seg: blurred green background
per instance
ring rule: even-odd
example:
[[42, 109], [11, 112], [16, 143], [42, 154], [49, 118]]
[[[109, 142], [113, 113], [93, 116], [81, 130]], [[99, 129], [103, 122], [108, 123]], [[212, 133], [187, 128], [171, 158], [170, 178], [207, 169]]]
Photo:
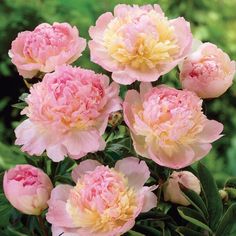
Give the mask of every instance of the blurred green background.
[[[16, 38], [18, 32], [26, 30], [32, 30], [34, 27], [43, 22], [67, 22], [78, 27], [80, 31], [81, 36], [89, 39], [88, 32], [89, 26], [93, 25], [99, 15], [107, 11], [112, 11], [115, 5], [120, 3], [135, 4], [160, 4], [168, 17], [172, 18], [180, 16], [184, 17], [190, 22], [193, 33], [195, 37], [203, 41], [209, 41], [216, 44], [231, 56], [232, 60], [236, 60], [236, 0], [161, 0], [157, 1], [147, 0], [69, 0], [0, 0], [0, 75], [1, 79], [0, 92], [0, 170], [4, 170], [16, 164], [24, 161], [23, 154], [19, 150], [19, 148], [13, 145], [14, 141], [14, 129], [20, 120], [19, 110], [12, 107], [12, 104], [17, 103], [20, 94], [27, 91], [21, 77], [19, 77], [15, 67], [11, 63], [8, 56], [8, 50], [10, 49], [12, 40]], [[223, 138], [214, 144], [211, 153], [203, 160], [212, 171], [220, 186], [228, 176], [236, 175], [236, 87], [235, 83], [225, 95], [217, 99], [205, 102], [205, 106], [208, 117], [220, 121], [225, 125]], [[103, 73], [102, 69], [89, 61], [89, 53], [87, 49], [83, 56], [75, 63], [86, 68], [91, 68]], [[179, 86], [176, 71], [172, 71], [163, 81]]]

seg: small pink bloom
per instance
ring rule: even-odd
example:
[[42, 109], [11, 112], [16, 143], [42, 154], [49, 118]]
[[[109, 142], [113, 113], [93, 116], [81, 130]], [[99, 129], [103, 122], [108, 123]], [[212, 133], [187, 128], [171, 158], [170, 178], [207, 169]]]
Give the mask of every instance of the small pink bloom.
[[69, 64], [73, 62], [80, 57], [82, 52], [86, 46], [86, 40], [80, 37], [79, 38], [79, 33], [76, 27], [72, 27], [67, 23], [54, 23], [51, 25], [44, 23], [39, 25], [32, 31], [26, 31], [19, 33], [16, 39], [12, 42], [12, 46], [9, 52], [13, 64], [17, 67], [19, 74], [25, 78], [31, 78], [35, 76], [38, 72], [44, 72], [46, 73], [54, 71], [56, 66], [65, 64]]
[[121, 101], [119, 97], [119, 87], [116, 83], [109, 84], [109, 78], [101, 74], [95, 74], [93, 71], [69, 66], [63, 66], [56, 68], [55, 73], [46, 74], [42, 82], [34, 85], [30, 90], [30, 94], [25, 101], [29, 104], [21, 113], [26, 114], [28, 118], [19, 125], [15, 130], [16, 136], [16, 145], [23, 145], [22, 150], [32, 155], [41, 155], [46, 149], [48, 157], [55, 161], [63, 160], [67, 155], [75, 159], [85, 156], [89, 152], [94, 152], [104, 149], [105, 143], [102, 137], [108, 122], [108, 118], [110, 113], [121, 109]]
[[223, 125], [215, 120], [208, 120], [202, 111], [202, 100], [193, 92], [185, 90], [184, 91], [165, 86], [159, 86], [154, 88], [148, 83], [142, 83], [140, 89], [140, 95], [136, 90], [131, 90], [127, 92], [123, 106], [124, 112], [124, 118], [126, 123], [130, 129], [135, 149], [138, 154], [151, 159], [160, 165], [176, 169], [182, 168], [191, 164], [207, 155], [211, 148], [211, 143], [221, 137], [220, 133], [223, 131]]
[[43, 210], [47, 208], [47, 202], [50, 197], [50, 194], [53, 187], [49, 177], [41, 170], [37, 168], [30, 165], [24, 164], [26, 165], [18, 165], [11, 169], [5, 172], [4, 177], [3, 184], [4, 192], [6, 196], [9, 201], [15, 208], [24, 213], [30, 215], [40, 215]]
[[228, 55], [218, 48], [214, 44], [208, 43], [204, 43], [199, 46], [197, 50], [188, 56], [183, 62], [180, 73], [180, 80], [183, 88], [196, 92], [200, 97], [205, 98], [215, 98], [221, 96], [232, 84], [235, 73], [236, 66], [235, 61], [231, 61]]
[[114, 168], [110, 168], [102, 165], [98, 162], [93, 160], [82, 161], [72, 172], [72, 177], [77, 186], [62, 185], [58, 185], [52, 192], [51, 198], [48, 203], [49, 209], [46, 218], [48, 222], [52, 224], [52, 230], [53, 236], [57, 236], [63, 233], [66, 235], [81, 236], [114, 236], [121, 235], [129, 230], [134, 226], [136, 217], [142, 212], [146, 212], [157, 205], [157, 196], [152, 192], [157, 186], [147, 187], [143, 186], [148, 179], [150, 175], [149, 169], [144, 161], [140, 162], [137, 158], [129, 157], [117, 162]]
[[200, 194], [201, 190], [200, 182], [197, 177], [190, 172], [188, 171], [184, 171], [178, 172], [174, 171], [171, 175], [166, 183], [165, 182], [164, 189], [164, 200], [166, 201], [170, 201], [170, 202], [186, 206], [190, 205], [190, 202], [185, 198], [180, 189], [179, 184], [181, 184], [185, 187], [194, 191], [198, 194]]
[[115, 7], [113, 16], [111, 12], [105, 13], [98, 18], [95, 26], [90, 27], [89, 33], [92, 39], [89, 43], [92, 61], [100, 65], [105, 69], [112, 72], [112, 78], [117, 82], [121, 84], [130, 84], [137, 80], [146, 82], [157, 80], [161, 75], [165, 74], [175, 67], [181, 60], [187, 56], [191, 49], [192, 40], [192, 36], [189, 23], [182, 17], [170, 20], [165, 16], [159, 5], [155, 4], [154, 6], [148, 5], [140, 7], [136, 5], [132, 6], [121, 4]]

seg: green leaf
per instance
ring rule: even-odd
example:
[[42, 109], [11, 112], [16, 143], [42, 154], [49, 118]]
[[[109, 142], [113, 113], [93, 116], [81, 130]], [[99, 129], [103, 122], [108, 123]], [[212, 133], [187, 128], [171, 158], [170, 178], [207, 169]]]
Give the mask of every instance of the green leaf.
[[223, 207], [221, 199], [219, 194], [218, 189], [214, 180], [213, 177], [209, 171], [204, 165], [199, 162], [198, 165], [198, 171], [199, 177], [202, 187], [203, 192], [206, 200], [206, 203], [209, 215], [209, 223], [210, 227], [214, 232], [217, 227], [219, 221], [222, 215], [223, 211]]
[[229, 207], [221, 220], [219, 224], [216, 232], [216, 236], [230, 235], [229, 234], [233, 227], [236, 223], [236, 202]]
[[235, 188], [236, 190], [236, 177], [231, 177], [233, 178], [230, 178], [226, 181], [225, 186], [225, 187], [230, 188]]
[[144, 235], [157, 236], [163, 236], [162, 232], [159, 231], [154, 228], [153, 228], [149, 226], [136, 224], [134, 227], [134, 230], [136, 230], [142, 233], [144, 233]]
[[0, 167], [4, 169], [8, 169], [16, 165], [17, 164], [21, 164], [25, 163], [25, 157], [24, 159], [25, 154], [21, 152], [19, 148], [14, 146], [10, 146], [0, 142]]
[[54, 180], [55, 182], [59, 182], [65, 184], [73, 185], [74, 183], [71, 178], [65, 176], [57, 175]]
[[28, 93], [24, 93], [20, 95], [22, 96], [19, 97], [19, 100], [23, 101], [24, 103], [29, 94]]
[[27, 106], [27, 103], [23, 102], [18, 102], [20, 103], [13, 104], [12, 107], [22, 110], [23, 109]]
[[181, 217], [186, 220], [197, 226], [206, 230], [212, 233], [212, 230], [204, 223], [206, 223], [205, 220], [200, 213], [195, 210], [185, 207], [178, 207], [178, 209], [177, 209]]
[[176, 233], [177, 232], [182, 236], [201, 236], [204, 234], [195, 231], [186, 227], [181, 227], [183, 226], [179, 227], [176, 229]]
[[13, 207], [12, 209], [12, 207], [8, 201], [7, 200], [3, 192], [2, 194], [1, 192], [0, 197], [0, 217], [1, 215], [0, 227], [1, 227], [5, 226], [9, 224], [9, 219], [11, 215]]
[[131, 230], [128, 231], [128, 232], [123, 235], [126, 236], [145, 236], [145, 235], [135, 231]]
[[190, 189], [185, 188], [181, 188], [181, 190], [186, 199], [192, 204], [194, 208], [200, 212], [205, 219], [208, 219], [209, 215], [208, 214], [207, 209], [205, 204], [199, 195], [194, 191]]

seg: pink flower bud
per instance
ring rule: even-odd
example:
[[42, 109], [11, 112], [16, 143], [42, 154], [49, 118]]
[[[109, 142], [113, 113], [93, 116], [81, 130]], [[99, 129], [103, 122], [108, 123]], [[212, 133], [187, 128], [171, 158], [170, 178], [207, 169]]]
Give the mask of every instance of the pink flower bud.
[[204, 43], [193, 53], [184, 61], [181, 67], [180, 76], [181, 83], [183, 88], [196, 92], [200, 97], [205, 98], [215, 98], [221, 96], [232, 84], [235, 73], [235, 61], [231, 61], [228, 55], [218, 48], [214, 44], [208, 43]]
[[52, 191], [53, 186], [49, 177], [41, 170], [37, 168], [30, 165], [24, 164], [26, 165], [18, 165], [11, 169], [5, 172], [3, 183], [4, 191], [6, 197], [13, 206], [20, 211], [26, 214], [31, 215], [40, 215], [43, 210], [47, 208], [47, 201], [50, 197], [51, 189]]
[[178, 172], [174, 171], [171, 175], [168, 181], [165, 183], [164, 188], [164, 200], [166, 201], [170, 201], [170, 202], [186, 206], [190, 205], [189, 201], [185, 198], [180, 189], [179, 184], [181, 184], [185, 187], [194, 191], [199, 195], [201, 191], [200, 182], [197, 177], [190, 172], [188, 171], [184, 171]]

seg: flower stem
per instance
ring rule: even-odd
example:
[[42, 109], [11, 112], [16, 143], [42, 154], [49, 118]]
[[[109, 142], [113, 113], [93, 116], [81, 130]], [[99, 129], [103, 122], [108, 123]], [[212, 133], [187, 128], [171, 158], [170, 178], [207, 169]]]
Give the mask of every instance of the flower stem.
[[37, 216], [37, 219], [40, 226], [41, 232], [42, 230], [42, 235], [44, 236], [48, 236], [48, 234], [45, 226], [44, 223], [43, 219], [41, 215]]

